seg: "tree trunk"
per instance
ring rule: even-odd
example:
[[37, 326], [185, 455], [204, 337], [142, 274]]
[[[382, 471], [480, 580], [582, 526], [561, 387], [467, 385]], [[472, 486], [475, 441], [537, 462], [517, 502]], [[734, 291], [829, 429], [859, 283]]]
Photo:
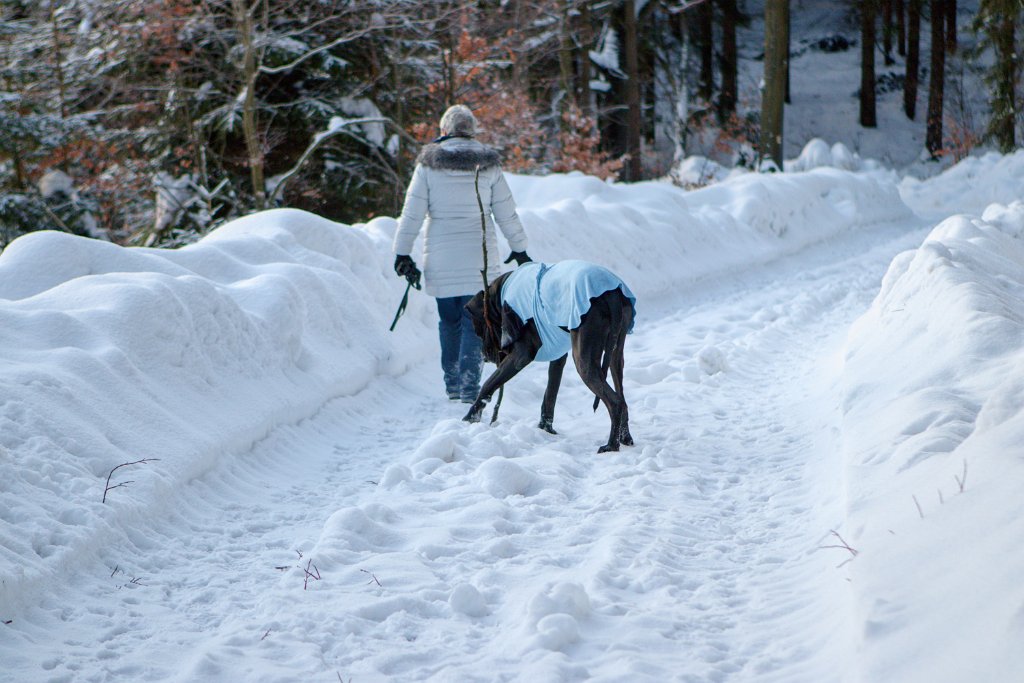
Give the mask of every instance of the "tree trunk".
[[1014, 52], [1015, 40], [1015, 28], [1020, 12], [1017, 0], [997, 0], [991, 4], [998, 6], [993, 12], [995, 19], [991, 24], [991, 39], [996, 57], [992, 117], [988, 131], [1004, 154], [1012, 152], [1015, 147], [1015, 122], [1018, 109], [1015, 91], [1020, 68]]
[[580, 28], [579, 33], [581, 44], [579, 59], [579, 103], [585, 114], [596, 117], [596, 109], [594, 105], [592, 92], [590, 86], [591, 73], [589, 51], [592, 45], [593, 35], [589, 0], [584, 0], [580, 6]]
[[721, 7], [722, 13], [722, 49], [720, 65], [721, 73], [721, 91], [719, 97], [719, 115], [721, 121], [725, 121], [735, 114], [738, 100], [738, 56], [736, 31], [738, 19], [738, 12], [736, 0], [717, 0]]
[[697, 36], [700, 53], [700, 74], [697, 94], [699, 98], [709, 103], [713, 97], [714, 76], [713, 72], [714, 64], [713, 22], [713, 7], [711, 1], [706, 1], [697, 6]]
[[904, 94], [904, 110], [906, 115], [910, 120], [914, 120], [916, 115], [916, 107], [920, 68], [920, 13], [922, 0], [908, 0], [907, 11], [907, 52]]
[[564, 113], [576, 105], [575, 96], [575, 88], [573, 82], [573, 71], [572, 60], [573, 54], [571, 16], [570, 11], [571, 0], [561, 0], [561, 15], [559, 59], [561, 85], [563, 90], [563, 97], [560, 109]]
[[907, 52], [906, 47], [907, 40], [906, 31], [906, 21], [905, 4], [904, 0], [893, 0], [893, 6], [896, 17], [897, 43], [897, 53], [901, 56], [906, 56]]
[[761, 155], [763, 159], [772, 159], [780, 171], [783, 167], [783, 133], [786, 72], [788, 63], [786, 16], [788, 12], [788, 0], [765, 0], [765, 35], [764, 88], [762, 96], [761, 130], [760, 137]]
[[931, 0], [931, 47], [929, 85], [929, 97], [926, 122], [926, 146], [933, 160], [939, 157], [943, 144], [943, 112], [946, 36], [944, 29], [944, 0]]
[[[392, 208], [396, 213], [400, 213], [405, 193], [405, 185], [404, 180], [406, 176], [404, 155], [401, 150], [405, 143], [399, 135], [395, 158], [395, 170], [398, 178], [403, 179], [393, 185], [392, 196], [393, 203]], [[399, 60], [389, 51], [388, 56], [391, 66], [393, 91], [400, 94], [404, 92]], [[393, 119], [396, 126], [399, 130], [405, 130], [404, 98], [398, 95], [395, 99], [395, 105]]]
[[885, 66], [892, 65], [895, 61], [892, 55], [892, 40], [894, 32], [893, 21], [893, 5], [892, 0], [881, 0], [882, 27], [883, 43], [883, 53]]
[[957, 28], [957, 0], [944, 0], [946, 32], [946, 49], [948, 53], [953, 54], [956, 52], [958, 43]]
[[261, 209], [266, 207], [266, 198], [264, 174], [264, 157], [257, 122], [255, 87], [258, 74], [252, 15], [246, 5], [245, 0], [233, 0], [236, 29], [243, 51], [243, 74], [242, 123], [256, 207]]
[[875, 70], [874, 57], [876, 0], [864, 0], [861, 4], [861, 75], [860, 98], [860, 125], [866, 127], [873, 128], [877, 126], [875, 87]]
[[790, 71], [791, 43], [792, 32], [791, 34], [791, 12], [789, 6], [788, 0], [785, 15], [785, 30], [786, 34], [785, 39], [786, 43], [785, 47], [786, 53], [785, 82], [785, 87], [784, 100], [785, 104], [791, 104], [790, 82], [791, 84]]
[[629, 156], [625, 166], [626, 180], [633, 181], [640, 181], [642, 165], [640, 142], [641, 136], [641, 109], [639, 75], [637, 17], [635, 0], [625, 0], [623, 7], [623, 17], [624, 37], [623, 46], [626, 78], [625, 93], [627, 111], [625, 137], [625, 151]]
[[67, 116], [66, 97], [66, 84], [62, 61], [62, 55], [60, 39], [60, 29], [56, 14], [56, 3], [52, 3], [50, 10], [50, 16], [52, 35], [52, 44], [55, 75], [58, 86], [58, 101], [60, 118], [64, 120]]
[[673, 162], [677, 163], [683, 160], [685, 153], [686, 137], [690, 106], [688, 89], [685, 74], [685, 70], [689, 61], [690, 39], [687, 22], [686, 12], [677, 12], [675, 29], [680, 43], [680, 50], [679, 63], [682, 67], [679, 73], [673, 76], [674, 88], [674, 122], [673, 129], [674, 145]]
[[[12, 147], [10, 151], [15, 173], [15, 189], [22, 190], [27, 188], [27, 176], [23, 159], [18, 145], [16, 141], [12, 140]], [[2, 70], [5, 89], [9, 92], [15, 92], [15, 86], [10, 71], [6, 70]], [[6, 64], [10, 64], [12, 60], [10, 52], [10, 44], [9, 39], [4, 41], [4, 55]], [[19, 114], [24, 113], [21, 106], [18, 109]]]

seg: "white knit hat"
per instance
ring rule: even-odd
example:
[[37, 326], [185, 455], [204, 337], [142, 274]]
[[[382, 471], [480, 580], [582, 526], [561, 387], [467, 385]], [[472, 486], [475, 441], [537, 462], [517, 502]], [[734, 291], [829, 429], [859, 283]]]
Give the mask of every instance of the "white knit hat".
[[441, 118], [440, 123], [440, 131], [442, 135], [455, 135], [474, 136], [477, 130], [477, 121], [471, 110], [464, 105], [459, 104], [451, 106], [447, 109]]

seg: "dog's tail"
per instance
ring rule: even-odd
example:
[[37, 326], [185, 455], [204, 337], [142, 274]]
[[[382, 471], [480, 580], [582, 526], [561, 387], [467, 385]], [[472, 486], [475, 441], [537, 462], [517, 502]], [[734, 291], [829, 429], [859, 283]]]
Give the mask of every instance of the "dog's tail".
[[[611, 359], [618, 341], [618, 336], [616, 332], [622, 325], [622, 308], [618, 305], [608, 304], [610, 322], [608, 335], [605, 341], [604, 349], [601, 367], [601, 379], [606, 382], [610, 365]], [[592, 408], [595, 412], [600, 404], [600, 399], [596, 394]]]

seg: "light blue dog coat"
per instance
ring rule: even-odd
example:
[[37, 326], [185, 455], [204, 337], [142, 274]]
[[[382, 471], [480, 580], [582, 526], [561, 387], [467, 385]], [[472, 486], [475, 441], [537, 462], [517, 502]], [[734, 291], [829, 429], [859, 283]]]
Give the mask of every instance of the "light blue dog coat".
[[580, 260], [566, 260], [549, 265], [531, 261], [519, 266], [506, 279], [502, 288], [502, 299], [524, 322], [533, 319], [542, 343], [535, 361], [553, 361], [568, 353], [571, 347], [571, 339], [567, 330], [576, 329], [591, 306], [590, 300], [618, 287], [635, 308], [636, 299], [626, 284], [612, 272], [600, 266]]

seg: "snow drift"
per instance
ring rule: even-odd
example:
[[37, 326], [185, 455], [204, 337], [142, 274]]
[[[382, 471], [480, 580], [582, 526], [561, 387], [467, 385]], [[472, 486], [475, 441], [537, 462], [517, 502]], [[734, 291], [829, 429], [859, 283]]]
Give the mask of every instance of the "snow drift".
[[[1024, 282], [1024, 203], [992, 204], [981, 216], [955, 215], [939, 223], [920, 247], [895, 258], [869, 311], [851, 328], [846, 355], [844, 403], [844, 442], [848, 473], [850, 544], [861, 552], [851, 564], [853, 586], [864, 625], [865, 680], [937, 681], [1005, 679], [1019, 664], [1018, 644], [1024, 636], [1024, 590], [1014, 578], [1023, 574], [1021, 519], [1024, 511], [1020, 490], [1024, 477]], [[949, 638], [937, 644], [929, 624], [946, 623]], [[938, 182], [954, 182], [979, 164], [972, 161]]]

